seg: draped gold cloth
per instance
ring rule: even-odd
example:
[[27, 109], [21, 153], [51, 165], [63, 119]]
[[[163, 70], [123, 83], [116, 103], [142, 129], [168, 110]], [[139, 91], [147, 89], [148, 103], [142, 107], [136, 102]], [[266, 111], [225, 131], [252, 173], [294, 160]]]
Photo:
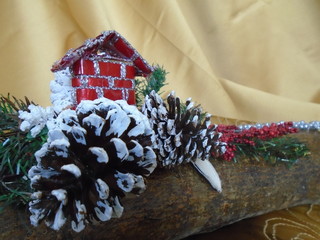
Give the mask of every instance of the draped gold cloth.
[[93, 38], [105, 30], [115, 29], [128, 40], [148, 62], [162, 65], [169, 72], [168, 79], [169, 85], [165, 87], [166, 92], [173, 90], [182, 98], [191, 97], [203, 106], [207, 112], [224, 117], [262, 122], [286, 120], [320, 120], [320, 26], [320, 2], [315, 0], [224, 0], [182, 0], [178, 1], [168, 0], [94, 0], [90, 1], [72, 0], [67, 1], [59, 0], [40, 1], [30, 0], [0, 0], [0, 15], [1, 33], [0, 42], [1, 56], [0, 60], [1, 94], [9, 92], [17, 97], [27, 96], [42, 105], [50, 105], [49, 94], [49, 83], [53, 76], [50, 70], [52, 63], [62, 57], [68, 49], [78, 47], [88, 38]]
[[0, 23], [1, 27], [0, 44], [1, 53], [0, 62], [1, 95], [9, 93], [20, 98], [26, 96], [43, 106], [50, 105], [50, 94], [49, 83], [53, 78], [50, 68], [53, 62], [61, 58], [68, 49], [80, 46], [86, 39], [95, 37], [105, 30], [116, 30], [126, 38], [149, 63], [162, 65], [169, 73], [168, 84], [165, 88], [166, 93], [174, 89], [181, 98], [191, 97], [208, 112], [222, 117], [260, 122], [267, 122], [284, 120], [305, 121], [320, 120], [320, 1], [312, 0], [171, 0], [93, 0], [89, 1], [73, 0], [0, 0]]

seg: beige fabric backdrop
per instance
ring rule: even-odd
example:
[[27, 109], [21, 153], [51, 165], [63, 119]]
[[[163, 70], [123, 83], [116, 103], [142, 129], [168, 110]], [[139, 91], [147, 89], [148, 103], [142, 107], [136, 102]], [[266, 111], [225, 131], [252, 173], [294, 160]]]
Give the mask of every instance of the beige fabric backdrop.
[[43, 106], [49, 106], [49, 83], [53, 78], [50, 68], [53, 62], [62, 57], [69, 48], [75, 48], [82, 44], [85, 39], [94, 37], [104, 30], [114, 29], [123, 35], [149, 62], [163, 65], [168, 72], [169, 85], [165, 87], [166, 92], [174, 89], [178, 95], [184, 99], [189, 96], [202, 105], [206, 111], [218, 116], [262, 122], [286, 120], [320, 120], [320, 1], [314, 0], [179, 0], [93, 0], [89, 1], [73, 0], [0, 0], [0, 24], [1, 28], [0, 43], [0, 67], [1, 94], [10, 93], [18, 97], [27, 96]]

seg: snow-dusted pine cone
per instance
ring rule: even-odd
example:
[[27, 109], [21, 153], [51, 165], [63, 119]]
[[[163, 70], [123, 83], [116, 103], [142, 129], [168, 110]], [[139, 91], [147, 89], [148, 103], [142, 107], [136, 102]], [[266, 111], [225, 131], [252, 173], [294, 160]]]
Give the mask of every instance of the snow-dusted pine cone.
[[93, 101], [82, 101], [76, 110], [64, 110], [49, 125], [48, 142], [35, 154], [38, 164], [30, 169], [29, 174], [32, 188], [36, 190], [32, 195], [33, 199], [30, 203], [29, 209], [32, 214], [30, 218], [32, 224], [37, 225], [43, 219], [49, 227], [59, 230], [69, 217], [73, 230], [82, 231], [87, 223], [99, 221], [106, 221], [113, 217], [120, 217], [123, 211], [120, 199], [130, 192], [138, 195], [146, 189], [144, 177], [152, 173], [156, 166], [156, 156], [152, 148], [154, 143], [154, 133], [150, 126], [147, 118], [134, 106], [130, 106], [124, 100], [114, 101], [106, 99], [98, 99]]
[[163, 102], [160, 96], [156, 93], [153, 90], [145, 99], [144, 105], [142, 107], [142, 112], [147, 116], [156, 135], [156, 147], [158, 160], [162, 166], [169, 167], [199, 159], [203, 160], [208, 159], [212, 151], [219, 151], [219, 140], [220, 134], [215, 131], [216, 126], [212, 125], [209, 129], [211, 114], [206, 114], [204, 121], [202, 123], [200, 118], [201, 114], [201, 109], [195, 106], [191, 99], [188, 99], [185, 104], [185, 110], [181, 109], [180, 99], [174, 96], [173, 91], [167, 98], [167, 104]]

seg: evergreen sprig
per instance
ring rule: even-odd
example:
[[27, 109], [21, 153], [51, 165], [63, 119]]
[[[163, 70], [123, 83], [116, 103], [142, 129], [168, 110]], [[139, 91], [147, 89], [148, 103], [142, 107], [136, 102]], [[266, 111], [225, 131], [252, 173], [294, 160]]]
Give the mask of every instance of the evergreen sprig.
[[150, 94], [152, 90], [153, 90], [160, 95], [162, 93], [159, 93], [160, 89], [167, 84], [166, 81], [166, 75], [168, 74], [162, 66], [157, 65], [152, 73], [145, 79], [141, 78], [142, 79], [136, 79], [136, 83], [135, 87], [136, 93], [136, 101], [138, 106], [141, 106], [145, 97], [146, 96]]
[[27, 110], [28, 105], [32, 103], [28, 100], [30, 99], [25, 98], [25, 101], [20, 100], [14, 97], [11, 97], [8, 93], [7, 97], [1, 96], [0, 97], [0, 141], [4, 141], [6, 137], [12, 135], [16, 134], [19, 130], [19, 119], [17, 115], [18, 111], [21, 110]]
[[285, 136], [281, 136], [283, 137], [274, 138], [267, 140], [255, 139], [255, 145], [246, 144], [240, 143], [235, 145], [236, 148], [234, 161], [237, 161], [237, 158], [245, 157], [250, 159], [254, 159], [258, 161], [262, 159], [269, 163], [274, 164], [280, 162], [285, 163], [289, 166], [297, 162], [297, 160], [310, 154], [309, 150], [306, 145], [297, 139], [293, 137]]
[[37, 137], [33, 138], [30, 133], [24, 133], [19, 129], [20, 121], [18, 116], [19, 110], [28, 111], [28, 106], [33, 103], [27, 98], [23, 101], [9, 95], [7, 97], [1, 96], [0, 99], [0, 176], [0, 201], [4, 201], [8, 204], [14, 204], [27, 203], [29, 198], [30, 186], [28, 177], [27, 177], [29, 168], [36, 163], [33, 154], [39, 149], [46, 140], [47, 133], [46, 127]]
[[309, 153], [307, 146], [296, 138], [289, 135], [299, 132], [298, 129], [294, 127], [292, 122], [285, 122], [279, 124], [273, 123], [269, 126], [265, 126], [261, 128], [252, 127], [248, 129], [241, 129], [234, 125], [218, 125], [217, 130], [218, 132], [222, 133], [220, 140], [226, 144], [224, 153], [220, 156], [216, 156], [213, 154], [214, 157], [218, 157], [224, 160], [237, 162], [237, 159], [245, 157], [251, 159], [255, 159], [259, 161], [262, 159], [272, 164], [279, 162], [285, 162], [290, 166], [300, 158], [307, 156]]

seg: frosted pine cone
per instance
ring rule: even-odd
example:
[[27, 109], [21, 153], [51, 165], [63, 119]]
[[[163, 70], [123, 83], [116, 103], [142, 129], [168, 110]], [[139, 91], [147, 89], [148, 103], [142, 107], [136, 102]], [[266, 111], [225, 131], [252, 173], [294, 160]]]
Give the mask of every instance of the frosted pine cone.
[[150, 126], [147, 118], [135, 107], [128, 105], [124, 100], [114, 101], [106, 99], [98, 99], [94, 101], [82, 101], [76, 110], [63, 110], [49, 126], [48, 140], [39, 151], [35, 154], [38, 164], [30, 169], [29, 174], [31, 185], [36, 191], [32, 196], [34, 200], [30, 202], [29, 210], [32, 214], [30, 218], [32, 224], [37, 225], [43, 219], [49, 227], [56, 230], [60, 229], [67, 219], [70, 219], [73, 230], [82, 231], [87, 223], [99, 221], [106, 221], [113, 217], [120, 217], [123, 211], [120, 199], [130, 192], [137, 194], [142, 193], [146, 188], [143, 177], [152, 173], [156, 166], [156, 156], [152, 148], [154, 141], [154, 133]]
[[167, 104], [163, 102], [160, 96], [153, 91], [146, 97], [144, 105], [142, 107], [142, 111], [149, 119], [150, 123], [156, 134], [156, 139], [158, 155], [158, 159], [161, 165], [165, 167], [169, 167], [199, 159], [203, 160], [208, 159], [212, 151], [216, 151], [219, 145], [218, 141], [220, 134], [215, 132], [215, 127], [214, 125], [209, 128], [211, 115], [207, 114], [203, 122], [200, 121], [201, 110], [199, 107], [195, 107], [193, 102], [189, 98], [185, 104], [186, 110], [183, 112], [181, 108], [180, 99], [172, 93], [167, 97]]

